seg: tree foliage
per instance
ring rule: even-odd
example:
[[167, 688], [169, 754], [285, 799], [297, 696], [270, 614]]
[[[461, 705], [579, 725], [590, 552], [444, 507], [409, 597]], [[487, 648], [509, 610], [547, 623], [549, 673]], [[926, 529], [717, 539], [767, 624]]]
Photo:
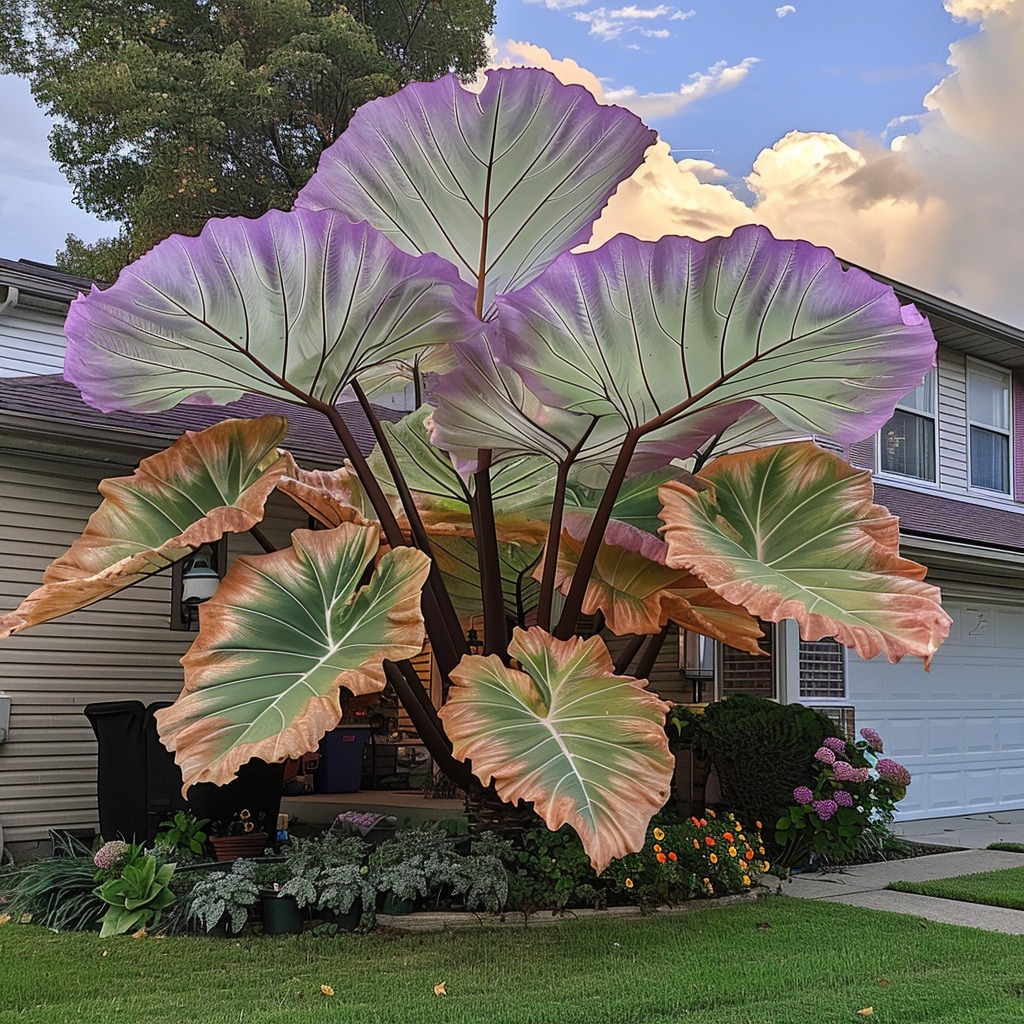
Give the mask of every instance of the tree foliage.
[[316, 167], [320, 153], [340, 135], [356, 107], [414, 80], [432, 79], [451, 71], [467, 77], [486, 61], [485, 36], [493, 24], [493, 0], [378, 0], [345, 6], [334, 0], [164, 0], [155, 4], [97, 0], [15, 0], [4, 16], [9, 26], [0, 41], [0, 70], [27, 76], [37, 101], [60, 120], [50, 137], [52, 155], [74, 186], [76, 203], [102, 218], [123, 223], [122, 236], [88, 246], [71, 236], [59, 258], [63, 270], [105, 279], [171, 233], [194, 234], [212, 216], [258, 216], [272, 208], [287, 209]]

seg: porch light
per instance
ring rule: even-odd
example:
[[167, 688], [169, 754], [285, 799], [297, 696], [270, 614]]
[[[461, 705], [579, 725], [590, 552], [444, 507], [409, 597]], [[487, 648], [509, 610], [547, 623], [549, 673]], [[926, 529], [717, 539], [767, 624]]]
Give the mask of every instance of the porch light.
[[198, 629], [199, 613], [199, 605], [208, 600], [214, 595], [220, 582], [220, 575], [213, 566], [211, 555], [208, 549], [202, 548], [184, 561], [182, 570], [180, 615], [182, 626], [188, 630]]

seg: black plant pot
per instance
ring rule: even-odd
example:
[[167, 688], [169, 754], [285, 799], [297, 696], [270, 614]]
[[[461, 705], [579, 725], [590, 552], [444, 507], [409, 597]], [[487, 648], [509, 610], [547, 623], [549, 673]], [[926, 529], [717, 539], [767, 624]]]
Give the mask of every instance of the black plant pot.
[[265, 935], [300, 934], [303, 930], [305, 915], [298, 905], [294, 896], [271, 893], [264, 893], [261, 903], [262, 910], [263, 930]]
[[337, 925], [338, 931], [351, 932], [356, 930], [362, 918], [362, 904], [360, 900], [356, 900], [348, 912], [343, 914], [335, 912], [329, 908], [324, 908], [320, 911], [322, 922]]

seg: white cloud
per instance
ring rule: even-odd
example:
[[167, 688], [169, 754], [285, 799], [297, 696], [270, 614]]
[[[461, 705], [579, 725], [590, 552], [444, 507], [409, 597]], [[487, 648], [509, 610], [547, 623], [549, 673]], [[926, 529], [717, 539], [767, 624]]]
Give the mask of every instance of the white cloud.
[[542, 3], [547, 9], [558, 11], [567, 10], [583, 6], [591, 0], [524, 0], [528, 3]]
[[881, 140], [843, 141], [828, 132], [791, 132], [759, 155], [746, 182], [756, 197], [752, 207], [745, 206], [734, 192], [716, 183], [706, 163], [673, 160], [665, 143], [651, 150], [645, 163], [616, 193], [595, 228], [595, 244], [623, 230], [653, 239], [672, 232], [703, 237], [728, 233], [741, 223], [762, 222], [780, 237], [800, 237], [828, 246], [845, 258], [903, 282], [1024, 327], [1024, 291], [1019, 283], [1024, 260], [1024, 195], [1020, 182], [1024, 158], [1024, 120], [1019, 116], [1024, 89], [1024, 3], [1003, 3], [986, 15], [981, 30], [950, 46], [951, 73], [926, 96], [927, 113], [916, 118], [918, 133], [900, 135], [886, 147]]
[[775, 12], [778, 18], [783, 18], [791, 14], [796, 13], [796, 7], [788, 4], [787, 5], [781, 6], [775, 9]]
[[[589, 25], [588, 33], [606, 41], [620, 38], [624, 33], [633, 32], [650, 37], [665, 38], [672, 34], [667, 30], [645, 30], [637, 24], [662, 19], [673, 21], [685, 20], [695, 15], [695, 11], [682, 11], [674, 7], [662, 4], [652, 7], [642, 7], [632, 4], [618, 8], [610, 9], [602, 6], [587, 10], [574, 10], [572, 15], [575, 20]], [[568, 6], [567, 0], [544, 0], [547, 4], [564, 3]]]
[[957, 19], [974, 22], [980, 21], [993, 14], [1007, 11], [1017, 0], [945, 0], [944, 8]]
[[642, 19], [654, 19], [663, 17], [669, 14], [672, 9], [666, 6], [662, 5], [652, 8], [641, 8], [634, 5], [616, 9], [610, 12], [610, 18], [629, 20]]
[[607, 101], [625, 106], [646, 119], [669, 117], [679, 113], [687, 106], [705, 97], [737, 87], [746, 77], [752, 66], [758, 62], [759, 58], [749, 57], [734, 65], [727, 65], [725, 61], [720, 61], [704, 72], [695, 73], [674, 92], [641, 94], [632, 86], [606, 92]]

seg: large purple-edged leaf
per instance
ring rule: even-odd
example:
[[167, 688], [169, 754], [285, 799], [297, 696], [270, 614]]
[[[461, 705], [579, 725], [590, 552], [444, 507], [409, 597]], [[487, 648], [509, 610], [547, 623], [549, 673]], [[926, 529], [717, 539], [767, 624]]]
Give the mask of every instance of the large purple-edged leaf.
[[227, 532], [245, 532], [263, 519], [265, 501], [285, 474], [296, 470], [292, 458], [277, 447], [287, 433], [287, 421], [274, 415], [250, 420], [228, 420], [200, 432], [187, 432], [167, 450], [144, 459], [132, 476], [107, 479], [98, 486], [103, 501], [71, 548], [51, 563], [43, 575], [44, 585], [28, 596], [16, 610], [0, 618], [0, 637], [56, 618], [111, 595], [158, 572], [202, 545], [217, 540]]
[[[597, 556], [581, 609], [587, 615], [602, 613], [607, 627], [617, 635], [656, 633], [669, 621], [756, 655], [762, 654], [756, 640], [763, 635], [754, 617], [744, 609], [728, 603], [689, 572], [666, 565], [667, 545], [659, 538], [621, 522], [611, 521]], [[558, 554], [555, 585], [562, 593], [568, 593], [590, 525], [590, 517], [572, 513], [566, 518]]]
[[272, 211], [256, 220], [237, 218], [209, 221], [197, 238], [172, 236], [124, 270], [113, 287], [75, 300], [65, 326], [69, 344], [64, 376], [79, 387], [87, 401], [105, 411], [130, 408], [153, 413], [187, 400], [225, 404], [250, 391], [297, 402], [296, 390], [333, 405], [342, 389], [363, 371], [414, 354], [425, 347], [463, 340], [479, 329], [471, 311], [472, 291], [439, 256], [408, 256], [367, 224], [352, 224], [336, 212]]
[[912, 306], [901, 307], [892, 289], [853, 269], [844, 271], [831, 252], [805, 242], [776, 240], [764, 227], [746, 225], [729, 237], [704, 242], [669, 236], [651, 244], [621, 234], [596, 251], [564, 255], [531, 284], [497, 301], [506, 345], [505, 358], [542, 402], [573, 412], [611, 418], [626, 427], [649, 429], [638, 449], [633, 468], [653, 468], [668, 455], [683, 459], [758, 404], [793, 429], [846, 442], [866, 437], [886, 421], [899, 398], [918, 383], [934, 361], [935, 341], [928, 325]]
[[[477, 545], [470, 535], [447, 535], [434, 533], [431, 537], [432, 553], [458, 616], [467, 621], [483, 614], [482, 586]], [[539, 587], [531, 572], [539, 560], [542, 548], [541, 539], [531, 540], [528, 536], [525, 541], [512, 543], [499, 540], [498, 547], [499, 568], [506, 615], [514, 621], [520, 621], [538, 605]]]
[[298, 195], [297, 208], [339, 210], [354, 221], [367, 220], [408, 253], [436, 252], [452, 262], [478, 292], [479, 312], [487, 311], [495, 295], [524, 285], [562, 252], [589, 240], [590, 228], [618, 184], [631, 175], [656, 137], [630, 111], [599, 105], [583, 87], [562, 85], [547, 71], [520, 68], [489, 71], [482, 92], [469, 92], [452, 75], [431, 83], [418, 83], [361, 107], [342, 136], [322, 156], [318, 170]]
[[833, 637], [869, 659], [883, 652], [892, 663], [909, 654], [921, 657], [927, 665], [949, 630], [950, 620], [941, 607], [939, 589], [923, 582], [925, 568], [898, 555], [898, 520], [874, 502], [870, 473], [854, 469], [841, 459], [806, 442], [723, 456], [710, 464], [698, 477], [706, 488], [699, 492], [681, 483], [667, 483], [661, 490], [669, 564], [690, 570], [724, 598], [765, 620], [795, 619], [805, 640]]
[[184, 659], [185, 687], [174, 705], [157, 713], [158, 734], [181, 768], [185, 791], [196, 782], [227, 783], [251, 757], [275, 763], [315, 749], [321, 737], [340, 721], [339, 687], [361, 694], [381, 690], [386, 683], [381, 660], [410, 658], [422, 649], [424, 632], [419, 596], [429, 570], [429, 560], [420, 552], [404, 547], [382, 556], [368, 584], [358, 588], [363, 574], [379, 550], [378, 530], [349, 523], [329, 531], [295, 530], [292, 547], [269, 555], [236, 559], [215, 596], [201, 607], [200, 634]]
[[648, 823], [668, 798], [674, 762], [666, 741], [664, 721], [669, 706], [646, 689], [647, 681], [616, 675], [608, 649], [599, 637], [559, 641], [540, 628], [516, 629], [508, 651], [523, 669], [506, 668], [498, 657], [466, 656], [451, 676], [454, 684], [441, 714], [456, 757], [471, 761], [474, 774], [486, 784], [493, 781], [498, 794], [505, 802], [530, 801], [552, 831], [568, 822], [578, 833], [595, 869], [600, 872], [614, 859], [642, 849]]

